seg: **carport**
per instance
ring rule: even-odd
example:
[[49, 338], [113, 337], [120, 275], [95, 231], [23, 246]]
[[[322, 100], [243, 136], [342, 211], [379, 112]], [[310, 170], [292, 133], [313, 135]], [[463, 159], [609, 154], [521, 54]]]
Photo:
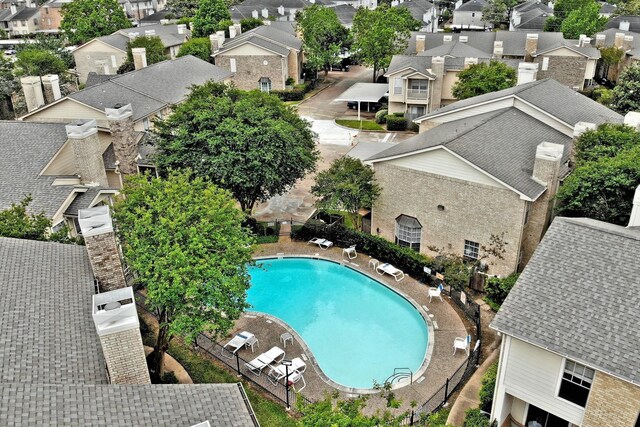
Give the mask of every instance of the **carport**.
[[345, 102], [353, 101], [357, 102], [358, 108], [358, 120], [361, 120], [360, 115], [360, 108], [361, 102], [367, 102], [371, 103], [378, 102], [386, 93], [388, 89], [388, 84], [368, 83], [356, 83], [337, 97], [334, 101], [347, 101]]

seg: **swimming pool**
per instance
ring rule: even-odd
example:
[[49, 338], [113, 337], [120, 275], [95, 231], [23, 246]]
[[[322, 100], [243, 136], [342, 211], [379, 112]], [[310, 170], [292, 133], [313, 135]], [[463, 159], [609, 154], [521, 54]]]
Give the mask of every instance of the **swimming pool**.
[[337, 384], [348, 387], [367, 389], [373, 387], [373, 380], [381, 383], [391, 375], [395, 368], [410, 368], [414, 373], [423, 365], [429, 341], [428, 328], [424, 319], [409, 301], [380, 283], [352, 269], [331, 261], [301, 258], [259, 260], [256, 267], [250, 267], [251, 283], [247, 299], [253, 310], [273, 315], [284, 321], [298, 333], [310, 348], [324, 374]]

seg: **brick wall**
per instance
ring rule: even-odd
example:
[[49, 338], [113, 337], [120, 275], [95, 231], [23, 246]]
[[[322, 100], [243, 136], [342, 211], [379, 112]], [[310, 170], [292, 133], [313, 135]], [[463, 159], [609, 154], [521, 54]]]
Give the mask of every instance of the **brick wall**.
[[556, 80], [564, 85], [571, 87], [578, 86], [582, 89], [584, 84], [584, 78], [588, 60], [584, 57], [552, 56], [548, 56], [549, 62], [547, 71], [542, 71], [543, 54], [535, 58], [534, 62], [539, 63], [537, 78], [539, 80], [547, 78], [551, 78]]
[[634, 426], [640, 410], [640, 387], [634, 385], [611, 376], [597, 370], [587, 403], [583, 420], [582, 427], [630, 427]]
[[104, 187], [108, 187], [108, 181], [102, 156], [101, 144], [97, 132], [82, 139], [70, 139], [74, 154], [74, 159], [77, 173], [79, 173], [83, 184], [94, 183], [98, 183]]
[[[271, 79], [271, 90], [284, 90], [284, 82], [288, 76], [286, 66], [286, 59], [273, 55], [218, 55], [215, 59], [216, 65], [231, 71], [230, 58], [236, 58], [236, 73], [231, 79], [239, 89], [248, 90], [258, 89], [259, 85], [259, 81], [261, 77], [267, 77]], [[266, 66], [263, 61], [267, 61]]]
[[[489, 273], [494, 274], [506, 275], [516, 270], [521, 239], [522, 225], [525, 204], [514, 191], [441, 176], [382, 163], [377, 163], [374, 167], [377, 181], [383, 189], [372, 210], [372, 233], [376, 235], [376, 230], [380, 228], [380, 236], [394, 242], [395, 237], [395, 219], [402, 214], [417, 218], [422, 225], [421, 252], [430, 255], [436, 254], [427, 248], [433, 246], [462, 255], [465, 239], [484, 245], [488, 245], [492, 234], [499, 235], [504, 232], [503, 239], [507, 244], [503, 260], [490, 259]], [[437, 210], [438, 205], [444, 205], [444, 211]]]
[[300, 77], [300, 67], [301, 63], [299, 60], [299, 56], [295, 50], [291, 49], [287, 59], [287, 69], [288, 73], [287, 78], [292, 77], [295, 81], [296, 84], [298, 84]]
[[151, 384], [145, 356], [144, 349], [139, 329], [135, 328], [106, 335], [100, 336], [100, 339], [112, 384]]
[[123, 268], [114, 234], [113, 231], [95, 236], [90, 236], [85, 238], [86, 246], [94, 274], [96, 278], [101, 284], [101, 292], [122, 288], [126, 286]]
[[109, 124], [112, 137], [112, 142], [115, 156], [119, 163], [121, 172], [126, 175], [137, 174], [137, 164], [138, 148], [136, 142], [136, 138], [132, 116], [121, 120], [110, 120]]

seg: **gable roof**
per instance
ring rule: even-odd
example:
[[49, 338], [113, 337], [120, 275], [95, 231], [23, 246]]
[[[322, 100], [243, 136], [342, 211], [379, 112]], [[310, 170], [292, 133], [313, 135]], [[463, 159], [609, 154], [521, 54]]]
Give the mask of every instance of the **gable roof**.
[[313, 4], [323, 5], [324, 6], [331, 5], [333, 2], [326, 0], [317, 0], [313, 3], [308, 0], [245, 0], [238, 5], [243, 6], [252, 6], [255, 8], [260, 8], [260, 9], [264, 7], [277, 9], [278, 7], [283, 6], [285, 9], [285, 15], [288, 14], [289, 9], [301, 9], [307, 6], [311, 6]]
[[637, 261], [640, 250], [640, 229], [627, 228], [585, 218], [558, 218], [554, 220], [534, 254], [491, 324], [492, 328], [640, 386], [640, 360], [637, 356], [637, 344], [640, 340], [640, 330], [637, 326], [640, 301], [640, 265]]
[[[640, 34], [629, 31], [624, 31], [617, 28], [610, 28], [596, 34], [599, 35], [605, 35], [605, 39], [604, 46], [615, 46], [615, 33], [622, 33], [626, 36], [633, 36], [633, 40], [631, 42], [631, 48], [626, 53], [634, 57], [640, 57]], [[592, 43], [595, 44], [595, 36], [592, 40]]]
[[[498, 91], [489, 93], [459, 101], [434, 111], [416, 120], [418, 122], [483, 103], [489, 102], [508, 97], [515, 97], [529, 103], [555, 117], [559, 120], [572, 126], [581, 121], [599, 125], [606, 122], [621, 123], [623, 119], [621, 115], [552, 79], [544, 79]], [[568, 104], [572, 108], [567, 108]]]
[[28, 209], [34, 213], [44, 212], [50, 219], [54, 215], [67, 198], [71, 195], [73, 188], [69, 186], [51, 186], [56, 177], [38, 175], [67, 140], [67, 136], [64, 124], [49, 124], [14, 121], [0, 121], [0, 150], [3, 154], [0, 158], [0, 211], [9, 208], [12, 203], [18, 203], [30, 193], [33, 199]]
[[520, 14], [520, 24], [514, 26], [514, 29], [519, 30], [535, 30], [542, 31], [544, 27], [547, 20], [553, 14], [541, 9], [533, 9], [527, 11]]
[[424, 21], [424, 13], [430, 12], [435, 8], [434, 4], [426, 0], [405, 0], [396, 6], [408, 9], [411, 14], [417, 21], [421, 22], [429, 22], [434, 17], [430, 16], [428, 21]]
[[239, 46], [246, 43], [251, 43], [256, 45], [283, 55], [288, 55], [290, 49], [300, 50], [302, 46], [302, 41], [295, 36], [292, 31], [283, 26], [279, 26], [263, 25], [241, 34], [232, 39], [226, 40], [218, 51], [214, 55], [214, 56]]
[[448, 56], [466, 58], [492, 58], [492, 54], [486, 52], [478, 49], [464, 42], [457, 41], [453, 42], [453, 41], [418, 53], [418, 56]]
[[617, 16], [610, 18], [606, 25], [606, 29], [614, 28], [619, 29], [620, 23], [623, 22], [629, 22], [629, 30], [633, 32], [640, 33], [640, 16], [634, 16], [624, 15], [622, 16]]
[[540, 184], [532, 178], [532, 174], [537, 146], [544, 141], [565, 145], [563, 164], [568, 159], [571, 148], [571, 138], [523, 112], [515, 108], [511, 107], [445, 123], [413, 137], [371, 157], [367, 161], [378, 161], [417, 153], [440, 146], [456, 154], [514, 190], [532, 200], [537, 199], [544, 191], [546, 187]]
[[482, 10], [486, 5], [486, 1], [482, 0], [471, 0], [467, 2], [462, 4], [459, 8], [455, 9], [454, 12], [460, 11], [473, 12], [481, 12]]
[[540, 10], [547, 13], [553, 13], [553, 10], [539, 0], [528, 0], [522, 3], [521, 3], [513, 8], [513, 10], [518, 12], [522, 14], [529, 11], [536, 10]]
[[178, 25], [174, 24], [170, 25], [166, 25], [159, 23], [151, 25], [145, 25], [141, 27], [135, 27], [118, 30], [116, 33], [120, 34], [128, 38], [130, 32], [139, 33], [140, 36], [144, 36], [146, 31], [154, 31], [156, 36], [160, 38], [165, 48], [182, 44], [191, 37], [191, 31], [187, 28], [185, 32], [181, 35], [178, 31]]
[[[99, 41], [122, 51], [126, 53], [129, 41], [129, 37], [117, 32], [116, 33], [96, 38], [95, 40]], [[92, 40], [74, 50], [74, 52], [82, 48], [89, 43], [94, 41]]]

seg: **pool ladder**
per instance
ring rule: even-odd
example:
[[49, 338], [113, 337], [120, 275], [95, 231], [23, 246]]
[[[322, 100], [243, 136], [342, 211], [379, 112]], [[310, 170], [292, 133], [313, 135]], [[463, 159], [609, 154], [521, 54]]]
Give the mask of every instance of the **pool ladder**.
[[394, 368], [393, 374], [386, 379], [385, 383], [391, 384], [396, 383], [406, 378], [410, 378], [410, 384], [414, 383], [413, 382], [413, 372], [408, 368]]

